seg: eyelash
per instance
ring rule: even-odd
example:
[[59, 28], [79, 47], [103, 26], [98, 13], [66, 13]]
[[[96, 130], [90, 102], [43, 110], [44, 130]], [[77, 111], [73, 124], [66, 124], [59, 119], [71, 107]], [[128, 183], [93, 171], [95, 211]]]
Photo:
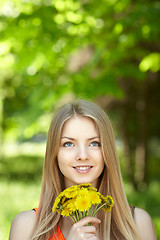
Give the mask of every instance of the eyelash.
[[[74, 144], [71, 142], [66, 142], [62, 145], [65, 147], [72, 147], [70, 146]], [[70, 144], [69, 146], [67, 145]]]
[[101, 145], [98, 141], [94, 141], [89, 145], [95, 144], [97, 144], [93, 146], [95, 147], [100, 147]]
[[[98, 141], [94, 141], [92, 142], [91, 142], [90, 146], [95, 147], [100, 147], [101, 145]], [[62, 145], [65, 147], [72, 147], [74, 144], [71, 142], [66, 142]]]

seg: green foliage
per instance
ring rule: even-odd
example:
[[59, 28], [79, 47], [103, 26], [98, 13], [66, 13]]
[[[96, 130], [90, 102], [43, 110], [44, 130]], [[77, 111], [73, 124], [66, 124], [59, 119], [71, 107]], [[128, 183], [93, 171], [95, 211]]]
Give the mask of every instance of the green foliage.
[[41, 158], [32, 156], [31, 157], [23, 155], [20, 156], [17, 156], [3, 159], [1, 162], [0, 167], [1, 175], [1, 179], [6, 179], [9, 181], [16, 181], [25, 182], [23, 183], [29, 182], [34, 183], [32, 182], [37, 181], [41, 178], [43, 162]]
[[34, 207], [37, 207], [39, 202], [40, 188], [40, 182], [38, 181], [34, 182], [34, 181], [28, 184], [28, 180], [22, 178], [22, 181], [7, 181], [3, 179], [3, 181], [1, 178], [0, 185], [0, 197], [1, 195], [0, 202], [0, 209], [1, 213], [0, 224], [0, 239], [4, 240], [9, 238], [9, 233], [11, 225], [11, 223], [13, 219], [19, 212], [23, 211], [30, 210]]
[[[159, 44], [159, 17], [160, 7], [157, 1], [133, 1], [128, 0], [118, 1], [103, 0], [98, 3], [92, 0], [88, 1], [69, 0], [41, 1], [43, 0], [31, 1], [6, 1], [2, 0], [0, 4], [0, 31], [1, 37], [0, 41], [1, 103], [3, 105], [4, 113], [3, 130], [14, 128], [19, 131], [20, 128], [24, 128], [32, 122], [37, 120], [39, 116], [49, 111], [54, 107], [57, 100], [66, 93], [73, 91], [76, 96], [85, 97], [92, 99], [107, 94], [121, 98], [124, 94], [119, 84], [122, 78], [127, 82], [134, 78], [136, 82], [147, 78], [148, 71], [155, 73], [160, 69], [158, 48]], [[37, 132], [38, 126], [33, 132]]]

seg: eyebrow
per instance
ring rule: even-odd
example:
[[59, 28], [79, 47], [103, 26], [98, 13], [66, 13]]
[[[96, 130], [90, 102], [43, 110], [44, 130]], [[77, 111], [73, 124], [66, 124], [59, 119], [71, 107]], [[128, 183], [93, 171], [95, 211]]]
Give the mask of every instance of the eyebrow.
[[[71, 137], [64, 136], [60, 138], [62, 139], [67, 138], [67, 139], [72, 140], [77, 140]], [[98, 136], [94, 136], [96, 137], [92, 137], [87, 140], [92, 140], [97, 138], [100, 139], [100, 137]]]

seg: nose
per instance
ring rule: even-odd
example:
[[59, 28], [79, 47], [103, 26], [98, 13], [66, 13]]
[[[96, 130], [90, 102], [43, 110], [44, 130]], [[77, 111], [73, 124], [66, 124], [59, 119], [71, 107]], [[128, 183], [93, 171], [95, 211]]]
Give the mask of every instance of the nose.
[[88, 160], [89, 159], [88, 152], [85, 146], [79, 146], [77, 150], [77, 153], [76, 160]]

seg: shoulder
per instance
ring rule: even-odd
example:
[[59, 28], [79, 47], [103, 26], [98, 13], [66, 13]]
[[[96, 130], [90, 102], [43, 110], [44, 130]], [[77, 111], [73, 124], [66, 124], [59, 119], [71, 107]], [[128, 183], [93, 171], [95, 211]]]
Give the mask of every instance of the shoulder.
[[135, 221], [137, 228], [142, 240], [156, 240], [156, 235], [152, 220], [149, 214], [144, 210], [139, 208], [135, 208]]
[[28, 240], [31, 235], [33, 230], [36, 223], [37, 218], [36, 213], [32, 210], [30, 211], [26, 211], [22, 212], [17, 215], [16, 216], [13, 220], [12, 224], [11, 225], [10, 235], [9, 240]]

